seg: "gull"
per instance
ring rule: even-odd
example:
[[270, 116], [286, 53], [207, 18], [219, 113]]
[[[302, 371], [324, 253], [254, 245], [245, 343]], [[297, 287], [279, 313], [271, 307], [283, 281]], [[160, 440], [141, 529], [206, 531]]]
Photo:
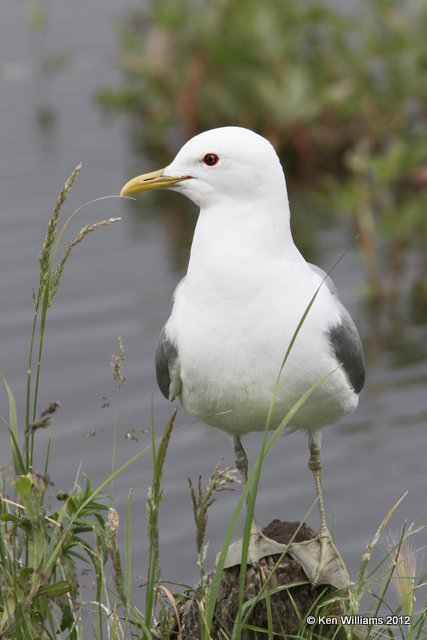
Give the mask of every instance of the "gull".
[[[240, 439], [247, 432], [275, 429], [304, 394], [315, 386], [293, 417], [290, 428], [308, 433], [309, 465], [314, 477], [320, 516], [320, 532], [313, 540], [292, 544], [286, 548], [301, 564], [312, 584], [329, 583], [341, 588], [349, 585], [347, 570], [327, 528], [321, 484], [321, 428], [334, 423], [356, 408], [365, 377], [363, 347], [353, 320], [341, 302], [331, 279], [325, 272], [305, 260], [295, 245], [290, 231], [290, 213], [284, 172], [273, 146], [262, 136], [242, 127], [223, 127], [204, 132], [190, 139], [166, 168], [133, 178], [122, 188], [121, 195], [130, 195], [154, 189], [165, 188], [181, 193], [200, 207], [186, 275], [175, 290], [171, 314], [160, 335], [155, 358], [157, 379], [161, 392], [170, 401], [179, 398], [186, 411], [200, 421], [229, 433], [234, 445], [236, 465], [246, 483], [248, 476], [248, 460]], [[283, 551], [284, 546], [266, 538], [253, 520], [247, 561], [256, 563], [260, 557]], [[232, 544], [225, 562], [225, 567], [240, 563]]]

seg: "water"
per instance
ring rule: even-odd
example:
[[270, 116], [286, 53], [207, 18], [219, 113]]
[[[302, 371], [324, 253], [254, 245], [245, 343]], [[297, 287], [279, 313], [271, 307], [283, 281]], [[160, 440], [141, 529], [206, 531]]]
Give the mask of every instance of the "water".
[[[21, 424], [24, 416], [25, 375], [32, 314], [31, 290], [36, 284], [38, 256], [48, 219], [60, 185], [80, 160], [84, 168], [63, 211], [65, 215], [91, 198], [118, 193], [122, 184], [138, 171], [154, 169], [150, 162], [130, 156], [128, 124], [122, 119], [108, 120], [94, 106], [94, 93], [101, 85], [116, 82], [114, 21], [130, 3], [117, 0], [91, 0], [91, 13], [83, 3], [52, 2], [51, 22], [45, 36], [30, 31], [22, 4], [9, 0], [3, 4], [0, 28], [1, 150], [0, 322], [2, 353], [0, 366], [16, 396]], [[66, 266], [61, 289], [49, 314], [39, 408], [56, 399], [63, 403], [51, 429], [38, 435], [40, 468], [49, 437], [53, 438], [50, 471], [57, 490], [70, 488], [81, 464], [80, 483], [86, 473], [98, 484], [112, 471], [112, 408], [101, 408], [102, 396], [114, 396], [110, 364], [111, 354], [117, 351], [117, 336], [124, 336], [126, 346], [125, 383], [119, 408], [118, 464], [148, 444], [152, 409], [159, 434], [172, 408], [159, 393], [154, 377], [153, 356], [158, 333], [169, 314], [172, 291], [184, 271], [188, 249], [178, 233], [182, 205], [175, 194], [146, 195], [136, 207], [119, 200], [102, 201], [81, 212], [71, 227], [68, 239], [85, 224], [107, 217], [123, 216], [122, 222], [87, 237]], [[354, 577], [361, 554], [390, 507], [405, 491], [409, 492], [389, 526], [398, 531], [404, 521], [425, 523], [425, 426], [427, 414], [425, 387], [427, 377], [426, 326], [414, 323], [405, 296], [396, 321], [368, 318], [361, 302], [363, 271], [357, 252], [350, 250], [333, 275], [342, 297], [360, 328], [368, 353], [367, 383], [356, 413], [324, 431], [324, 489], [330, 524], [335, 517], [336, 541]], [[193, 585], [198, 573], [187, 478], [207, 477], [222, 455], [227, 466], [233, 463], [232, 448], [227, 435], [194, 422], [180, 409], [164, 476], [164, 497], [160, 520], [163, 577]], [[314, 504], [314, 485], [306, 465], [308, 457], [306, 438], [300, 433], [278, 441], [264, 470], [257, 506], [258, 522], [265, 524], [274, 518], [301, 520]], [[150, 479], [150, 456], [148, 452], [114, 483], [115, 504], [123, 517], [129, 489], [133, 490], [133, 550], [134, 584], [140, 584], [146, 567], [145, 501]], [[315, 258], [320, 267], [329, 268], [351, 240], [349, 230], [317, 224]], [[210, 542], [207, 565], [212, 566], [237, 499], [236, 493], [223, 493], [211, 509], [208, 532]], [[69, 52], [69, 66], [47, 80], [36, 72], [42, 53]], [[244, 442], [253, 461], [261, 437], [251, 434]], [[42, 130], [36, 120], [42, 106], [47, 116], [53, 115], [53, 125]], [[313, 222], [308, 216], [295, 225], [302, 239]], [[8, 439], [3, 432], [1, 461], [8, 461]], [[315, 509], [307, 518], [315, 529], [318, 521]], [[416, 266], [417, 255], [408, 255], [409, 271]], [[133, 429], [139, 440], [126, 439], [125, 434]], [[2, 413], [8, 412], [2, 394]], [[169, 210], [160, 215], [160, 204]]]

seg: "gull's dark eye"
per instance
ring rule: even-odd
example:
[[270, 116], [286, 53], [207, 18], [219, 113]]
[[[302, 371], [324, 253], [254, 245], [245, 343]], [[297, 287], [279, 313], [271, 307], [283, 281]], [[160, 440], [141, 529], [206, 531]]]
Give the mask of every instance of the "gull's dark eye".
[[213, 166], [217, 164], [219, 160], [219, 156], [217, 154], [213, 153], [206, 153], [202, 160], [205, 165], [209, 166]]

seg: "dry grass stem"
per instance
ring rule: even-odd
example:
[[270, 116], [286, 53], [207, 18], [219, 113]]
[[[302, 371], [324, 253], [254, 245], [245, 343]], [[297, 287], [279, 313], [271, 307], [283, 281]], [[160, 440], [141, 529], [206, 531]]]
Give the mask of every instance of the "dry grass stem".
[[123, 366], [125, 359], [125, 352], [124, 339], [119, 336], [118, 341], [119, 352], [117, 355], [113, 354], [112, 356], [111, 365], [113, 373], [113, 377], [119, 388], [125, 383], [126, 379], [122, 373]]

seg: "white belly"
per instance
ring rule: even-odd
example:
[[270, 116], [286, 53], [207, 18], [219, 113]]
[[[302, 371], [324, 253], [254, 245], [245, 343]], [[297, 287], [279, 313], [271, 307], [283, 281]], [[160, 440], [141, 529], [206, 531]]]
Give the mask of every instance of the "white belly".
[[233, 292], [226, 298], [218, 292], [194, 290], [190, 282], [184, 282], [177, 292], [173, 312], [168, 323], [168, 333], [177, 345], [180, 359], [182, 385], [181, 402], [189, 413], [205, 423], [232, 433], [264, 430], [272, 401], [274, 406], [270, 428], [275, 428], [304, 394], [325, 376], [330, 375], [307, 399], [292, 419], [290, 426], [313, 430], [334, 422], [356, 408], [358, 399], [337, 362], [327, 338], [330, 325], [339, 322], [340, 312], [326, 286], [322, 287], [298, 334], [283, 368], [275, 395], [276, 383], [285, 355], [302, 316], [318, 285], [318, 276], [307, 275], [313, 282], [293, 287], [292, 273], [282, 286], [268, 278], [269, 286], [259, 287], [257, 295], [251, 297], [241, 290]]

